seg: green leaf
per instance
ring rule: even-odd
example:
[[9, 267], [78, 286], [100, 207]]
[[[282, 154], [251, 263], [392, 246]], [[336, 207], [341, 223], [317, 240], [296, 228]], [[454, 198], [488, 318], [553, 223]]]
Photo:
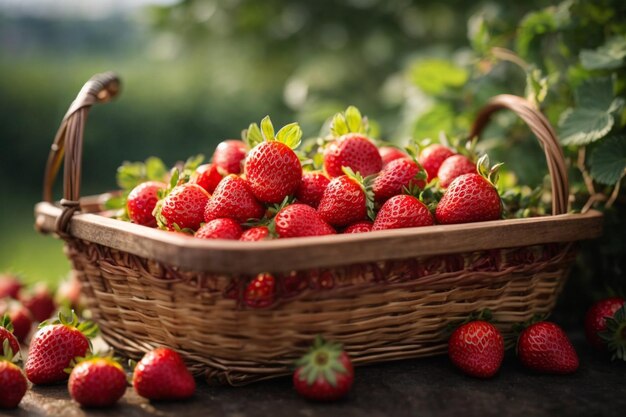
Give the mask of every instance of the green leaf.
[[620, 36], [609, 39], [605, 44], [594, 50], [583, 49], [580, 53], [580, 58], [582, 66], [586, 69], [591, 70], [610, 70], [620, 68], [626, 64], [626, 36]]
[[575, 91], [575, 101], [579, 107], [588, 108], [601, 109], [605, 110], [609, 108], [614, 99], [613, 88], [613, 84], [611, 79], [607, 77], [601, 78], [592, 78], [584, 81]]
[[531, 68], [533, 69], [528, 70], [527, 75], [526, 96], [528, 100], [535, 104], [538, 107], [545, 100], [548, 90], [548, 77], [544, 77], [542, 71], [536, 68]]
[[342, 113], [337, 113], [333, 118], [330, 129], [333, 134], [338, 137], [349, 133], [349, 129], [344, 116]]
[[430, 59], [426, 60], [421, 60], [413, 64], [410, 69], [410, 78], [413, 83], [426, 93], [430, 95], [436, 95], [444, 93], [450, 89], [462, 87], [467, 82], [469, 75], [467, 70], [456, 65], [451, 61], [439, 59]]
[[452, 131], [455, 124], [454, 120], [455, 116], [455, 112], [449, 104], [442, 103], [438, 103], [429, 110], [420, 116], [416, 122], [413, 134], [414, 139], [432, 138], [436, 138], [441, 131]]
[[124, 162], [117, 170], [116, 178], [118, 186], [124, 190], [132, 190], [136, 186], [145, 180], [145, 164], [141, 162]]
[[124, 193], [124, 195], [116, 195], [112, 196], [106, 200], [104, 204], [104, 208], [107, 210], [113, 210], [125, 208], [127, 199], [127, 197]]
[[169, 171], [163, 161], [159, 158], [155, 157], [149, 157], [145, 162], [145, 175], [148, 180], [157, 181], [163, 181]]
[[279, 131], [276, 136], [276, 140], [287, 145], [292, 149], [297, 148], [300, 144], [303, 133], [298, 123], [294, 122], [284, 126]]
[[591, 175], [597, 182], [609, 185], [615, 184], [620, 180], [626, 169], [626, 135], [616, 135], [607, 138], [600, 143], [594, 150], [590, 157]]
[[275, 139], [275, 137], [273, 125], [269, 116], [266, 116], [262, 119], [261, 124], [261, 128], [262, 134], [265, 140], [266, 141], [270, 141]]
[[516, 49], [520, 56], [525, 58], [537, 47], [538, 43], [544, 35], [554, 32], [569, 25], [571, 19], [570, 12], [571, 2], [565, 1], [557, 6], [551, 6], [541, 10], [527, 14], [520, 23], [517, 32]]
[[362, 126], [362, 116], [359, 110], [354, 106], [349, 106], [345, 112], [345, 117], [348, 128], [350, 132], [361, 132]]
[[245, 140], [251, 149], [264, 141], [263, 136], [259, 127], [256, 123], [251, 123], [249, 127], [244, 133]]
[[199, 155], [192, 156], [188, 158], [184, 164], [183, 169], [185, 171], [193, 172], [194, 171], [201, 165], [205, 158], [203, 154], [197, 154]]

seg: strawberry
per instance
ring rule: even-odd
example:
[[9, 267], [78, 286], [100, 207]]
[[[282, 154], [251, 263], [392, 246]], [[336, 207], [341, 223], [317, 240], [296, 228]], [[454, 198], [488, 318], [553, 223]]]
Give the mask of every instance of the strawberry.
[[157, 227], [157, 221], [153, 214], [156, 205], [159, 199], [159, 191], [167, 189], [167, 184], [156, 181], [148, 181], [138, 185], [128, 194], [126, 205], [128, 215], [131, 222], [150, 227]]
[[206, 190], [196, 184], [190, 183], [186, 183], [174, 187], [165, 198], [158, 203], [155, 209], [155, 216], [160, 227], [169, 231], [188, 229], [193, 230], [197, 230], [204, 219], [204, 212], [210, 197]]
[[497, 170], [501, 164], [496, 165], [486, 173], [489, 164], [487, 154], [478, 161], [480, 174], [475, 173], [465, 174], [454, 179], [447, 189], [436, 207], [436, 220], [442, 224], [453, 224], [496, 220], [501, 218], [502, 208], [501, 200], [494, 184], [497, 180]]
[[247, 306], [254, 308], [264, 308], [273, 304], [275, 300], [275, 293], [276, 281], [273, 275], [267, 273], [263, 273], [257, 275], [247, 286], [244, 293], [244, 301]]
[[24, 396], [28, 387], [26, 379], [20, 368], [13, 363], [14, 354], [7, 339], [1, 344], [3, 353], [0, 357], [0, 409], [7, 409], [16, 408], [19, 404]]
[[23, 286], [18, 276], [11, 274], [2, 274], [0, 277], [0, 299], [7, 297], [17, 299], [20, 291]]
[[302, 175], [302, 180], [296, 192], [295, 196], [298, 202], [309, 205], [314, 208], [317, 208], [324, 192], [330, 181], [322, 172], [307, 172]]
[[14, 355], [16, 355], [20, 352], [20, 348], [19, 343], [17, 339], [13, 333], [13, 326], [9, 317], [6, 313], [0, 319], [0, 346], [2, 346], [5, 340], [6, 340]]
[[373, 230], [372, 229], [373, 223], [370, 221], [360, 221], [350, 225], [343, 230], [342, 234], [359, 233], [369, 232]]
[[68, 390], [72, 398], [82, 406], [89, 407], [104, 407], [113, 405], [124, 395], [127, 385], [126, 375], [122, 367], [115, 359], [107, 357], [90, 357], [78, 359], [78, 364], [71, 370], [68, 383]]
[[213, 164], [225, 175], [232, 174], [241, 174], [242, 163], [246, 156], [249, 147], [242, 140], [227, 140], [218, 144], [213, 155], [212, 160]]
[[51, 317], [56, 310], [56, 306], [53, 297], [48, 288], [45, 284], [36, 286], [31, 292], [20, 295], [20, 300], [25, 307], [29, 310], [32, 316], [36, 321], [41, 322]]
[[384, 167], [375, 179], [372, 186], [376, 202], [381, 203], [396, 195], [402, 194], [404, 188], [411, 189], [417, 188], [423, 189], [426, 184], [426, 174], [422, 167], [415, 161], [407, 157], [394, 160]]
[[241, 241], [255, 241], [268, 240], [272, 238], [269, 231], [268, 227], [264, 226], [256, 226], [258, 227], [253, 227], [247, 230], [242, 233], [239, 239]]
[[521, 332], [517, 344], [517, 354], [520, 361], [525, 367], [537, 372], [557, 374], [566, 374], [574, 372], [578, 369], [579, 363], [577, 354], [566, 334], [559, 326], [553, 323], [544, 321], [532, 324]]
[[447, 188], [454, 179], [463, 174], [477, 173], [476, 165], [468, 158], [466, 156], [458, 154], [459, 155], [453, 155], [444, 160], [438, 171], [439, 185], [443, 188]]
[[396, 147], [392, 146], [382, 146], [378, 149], [383, 163], [383, 168], [392, 161], [398, 159], [402, 158], [406, 158], [408, 155], [404, 152]]
[[25, 342], [31, 330], [33, 319], [29, 310], [24, 307], [20, 302], [0, 302], [0, 315], [8, 314], [10, 320], [14, 328], [13, 333], [19, 342]]
[[200, 227], [194, 236], [203, 239], [223, 239], [238, 240], [242, 233], [242, 228], [235, 220], [228, 218], [217, 218], [219, 219], [214, 219]]
[[448, 342], [448, 354], [453, 364], [462, 371], [468, 375], [480, 378], [491, 378], [498, 372], [504, 357], [504, 341], [502, 336], [498, 329], [490, 323], [482, 320], [474, 320], [460, 326], [453, 332]]
[[67, 317], [60, 313], [59, 320], [52, 323], [42, 323], [37, 333], [33, 336], [29, 349], [28, 357], [25, 367], [26, 376], [33, 384], [50, 384], [66, 380], [68, 376], [64, 371], [75, 357], [85, 357], [91, 349], [89, 339], [97, 334], [98, 328], [94, 323], [87, 321], [79, 323], [77, 315], [72, 311], [71, 316]]
[[208, 222], [214, 219], [221, 218], [231, 218], [240, 223], [246, 222], [251, 219], [259, 219], [264, 216], [265, 209], [261, 203], [259, 203], [252, 193], [246, 180], [231, 174], [227, 176], [220, 182], [206, 205], [204, 212], [204, 220]]
[[79, 310], [82, 308], [81, 301], [81, 284], [76, 275], [77, 274], [72, 273], [69, 278], [61, 282], [55, 294], [55, 301], [58, 305], [67, 306], [75, 310]]
[[318, 336], [307, 354], [298, 360], [296, 364], [296, 369], [293, 375], [293, 383], [296, 390], [300, 395], [308, 399], [318, 401], [330, 401], [337, 400], [345, 396], [350, 390], [354, 381], [354, 369], [349, 357], [340, 344], [327, 342], [322, 337]]
[[357, 221], [364, 220], [373, 217], [373, 211], [374, 203], [370, 183], [370, 179], [365, 180], [360, 174], [352, 172], [349, 168], [344, 168], [346, 175], [334, 178], [330, 182], [323, 195], [318, 208], [318, 212], [325, 221], [333, 226], [339, 227], [346, 226]]
[[426, 226], [434, 224], [432, 216], [427, 206], [414, 196], [408, 195], [396, 195], [385, 202], [379, 211], [373, 224], [372, 231], [402, 228]]
[[620, 297], [611, 297], [593, 304], [586, 314], [584, 322], [585, 332], [588, 341], [595, 349], [606, 351], [608, 350], [614, 352], [614, 358], [626, 360], [626, 306], [624, 298]]
[[137, 394], [145, 398], [152, 400], [177, 400], [190, 398], [194, 394], [196, 386], [195, 380], [187, 368], [178, 353], [170, 349], [161, 347], [153, 350], [145, 354], [143, 358], [138, 362], [133, 372], [132, 383]]
[[205, 164], [199, 166], [192, 175], [190, 179], [190, 183], [196, 183], [204, 189], [211, 195], [223, 177], [215, 164]]
[[299, 145], [302, 135], [302, 131], [297, 123], [286, 125], [275, 134], [270, 118], [266, 116], [261, 122], [261, 129], [256, 123], [251, 124], [246, 134], [247, 140], [252, 148], [247, 157], [244, 164], [244, 171], [249, 185], [252, 192], [259, 201], [266, 203], [280, 203], [288, 196], [296, 192], [300, 184], [302, 176], [302, 167], [299, 159], [293, 150]]
[[329, 224], [325, 222], [314, 208], [304, 204], [292, 204], [280, 210], [276, 215], [274, 219], [276, 231], [280, 238], [284, 238], [308, 236], [316, 236], [333, 234], [337, 233]]
[[433, 144], [424, 148], [420, 153], [418, 161], [428, 174], [427, 182], [430, 182], [432, 179], [436, 178], [440, 167], [444, 160], [456, 153], [454, 151], [441, 144]]

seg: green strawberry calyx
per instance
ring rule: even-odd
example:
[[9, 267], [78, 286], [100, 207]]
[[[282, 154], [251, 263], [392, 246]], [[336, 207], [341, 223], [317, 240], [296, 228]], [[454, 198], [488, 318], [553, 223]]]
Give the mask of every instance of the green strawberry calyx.
[[612, 354], [612, 360], [618, 359], [626, 361], [626, 303], [621, 308], [616, 311], [612, 317], [605, 317], [606, 330], [598, 333], [601, 339], [607, 343], [607, 347]]
[[70, 363], [68, 367], [64, 369], [64, 373], [70, 374], [75, 367], [79, 364], [85, 362], [104, 362], [108, 365], [116, 367], [124, 372], [124, 370], [120, 363], [121, 359], [114, 356], [113, 350], [109, 350], [108, 352], [100, 353], [89, 353], [83, 357], [76, 357], [70, 361]]
[[365, 195], [366, 201], [367, 216], [370, 220], [374, 221], [376, 216], [375, 209], [375, 197], [373, 189], [373, 183], [376, 177], [376, 174], [371, 175], [364, 178], [359, 172], [354, 172], [350, 167], [343, 166], [342, 170], [348, 177], [359, 185], [362, 189]]
[[296, 366], [300, 368], [299, 378], [310, 386], [321, 377], [333, 387], [337, 387], [337, 374], [347, 374], [348, 372], [339, 359], [343, 351], [341, 344], [325, 341], [322, 337], [318, 335], [315, 340], [313, 345], [308, 352], [296, 362]]
[[9, 340], [10, 339], [5, 339], [3, 342], [2, 347], [2, 351], [0, 355], [0, 361], [6, 361], [11, 363], [18, 362], [20, 353], [14, 354], [13, 350], [10, 345]]
[[70, 310], [69, 312], [60, 311], [57, 319], [53, 321], [46, 320], [38, 326], [39, 329], [51, 325], [56, 325], [61, 324], [65, 326], [79, 330], [87, 339], [91, 339], [97, 335], [99, 331], [99, 326], [90, 320], [80, 321], [74, 310]]
[[8, 314], [4, 314], [0, 320], [0, 327], [1, 327], [5, 328], [8, 332], [13, 333], [14, 328], [10, 318]]
[[300, 144], [303, 133], [298, 123], [294, 122], [283, 126], [276, 134], [273, 125], [269, 116], [265, 116], [259, 125], [255, 123], [250, 124], [248, 128], [242, 134], [242, 136], [250, 148], [253, 148], [261, 143], [275, 141], [285, 144], [292, 149], [296, 149]]
[[350, 106], [343, 112], [337, 113], [332, 119], [330, 127], [330, 131], [334, 137], [339, 137], [351, 133], [355, 133], [368, 134], [370, 129], [367, 117], [362, 116], [360, 111], [354, 106]]
[[484, 154], [483, 156], [479, 158], [476, 165], [478, 173], [483, 177], [496, 189], [499, 176], [498, 172], [501, 167], [504, 163], [499, 163], [492, 166], [490, 164], [490, 160], [488, 154]]

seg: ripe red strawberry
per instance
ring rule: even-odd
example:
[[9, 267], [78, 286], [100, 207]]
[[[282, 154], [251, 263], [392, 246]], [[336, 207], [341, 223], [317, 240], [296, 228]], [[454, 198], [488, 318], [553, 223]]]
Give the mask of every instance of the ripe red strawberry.
[[366, 136], [358, 133], [351, 133], [341, 137], [327, 147], [324, 152], [324, 167], [327, 174], [331, 177], [337, 177], [343, 175], [342, 167], [348, 167], [364, 176], [368, 176], [376, 173], [380, 171], [382, 167], [382, 160], [377, 148]]
[[379, 211], [373, 224], [372, 231], [402, 228], [426, 226], [434, 224], [432, 216], [426, 205], [414, 196], [408, 195], [396, 195], [385, 202]]
[[17, 339], [13, 333], [13, 326], [10, 319], [8, 315], [4, 314], [0, 319], [0, 346], [4, 346], [3, 345], [6, 340], [13, 354], [16, 355], [20, 352], [20, 348], [19, 343]]
[[373, 216], [373, 194], [369, 185], [358, 173], [354, 173], [347, 169], [346, 170], [347, 175], [340, 176], [332, 179], [324, 192], [318, 208], [318, 212], [322, 219], [333, 226], [340, 227], [347, 226], [352, 223], [366, 219]]
[[191, 177], [190, 182], [198, 184], [210, 194], [212, 194], [217, 186], [219, 184], [223, 177], [218, 170], [217, 166], [214, 164], [205, 164], [199, 166]]
[[244, 301], [247, 306], [254, 308], [264, 308], [273, 304], [275, 300], [275, 294], [276, 282], [273, 275], [267, 273], [263, 273], [256, 276], [247, 286], [244, 293]]
[[280, 210], [276, 215], [274, 219], [276, 231], [280, 238], [284, 238], [308, 236], [317, 236], [335, 234], [336, 232], [330, 225], [323, 220], [315, 209], [305, 204], [292, 204]]
[[210, 197], [206, 190], [196, 184], [190, 183], [185, 183], [174, 187], [165, 198], [158, 203], [155, 209], [157, 222], [161, 228], [172, 231], [186, 229], [197, 230], [204, 219], [204, 212]]
[[373, 223], [370, 221], [361, 221], [354, 223], [345, 228], [342, 233], [344, 234], [357, 233], [363, 233], [372, 231]]
[[20, 295], [20, 300], [25, 307], [29, 310], [32, 316], [36, 321], [41, 322], [51, 317], [57, 308], [52, 295], [46, 285], [37, 285], [31, 292], [25, 293]]
[[439, 185], [443, 188], [447, 188], [454, 179], [463, 174], [477, 173], [476, 164], [474, 163], [467, 157], [459, 154], [460, 155], [453, 155], [444, 160], [438, 171]]
[[302, 174], [302, 180], [295, 195], [298, 202], [309, 205], [314, 208], [317, 208], [324, 192], [330, 181], [322, 172], [307, 172]]
[[402, 194], [404, 188], [411, 189], [416, 188], [423, 189], [426, 184], [426, 174], [422, 167], [416, 162], [407, 157], [405, 158], [397, 159], [386, 165], [375, 179], [372, 186], [376, 202], [382, 203], [394, 196]]
[[438, 223], [443, 224], [453, 224], [486, 221], [500, 219], [502, 210], [501, 201], [497, 191], [491, 182], [479, 174], [464, 174], [452, 181], [437, 206], [436, 211], [436, 218]]
[[398, 159], [402, 158], [406, 158], [409, 156], [405, 152], [393, 146], [381, 146], [379, 149], [379, 153], [381, 157], [383, 164], [383, 168], [392, 161]]
[[246, 222], [250, 219], [258, 219], [262, 218], [265, 212], [265, 208], [254, 196], [250, 190], [248, 183], [243, 179], [234, 175], [228, 175], [219, 183], [212, 196], [206, 205], [204, 213], [204, 220], [207, 222], [219, 218], [231, 218], [240, 223]]
[[448, 354], [453, 364], [458, 368], [468, 375], [480, 378], [491, 378], [498, 372], [504, 357], [504, 341], [502, 336], [496, 327], [485, 321], [479, 320], [475, 320], [460, 326], [453, 332], [448, 342]]
[[60, 283], [55, 295], [55, 300], [57, 305], [68, 306], [72, 309], [79, 311], [82, 309], [81, 300], [81, 284], [75, 273], [72, 273], [67, 280]]
[[586, 314], [584, 322], [585, 332], [588, 342], [595, 348], [599, 350], [605, 351], [609, 350], [615, 353], [615, 357], [626, 360], [626, 306], [624, 298], [620, 297], [611, 297], [593, 304]]
[[295, 193], [300, 184], [302, 176], [302, 167], [298, 157], [293, 150], [299, 145], [302, 134], [301, 130], [296, 122], [282, 127], [274, 136], [274, 129], [268, 116], [262, 120], [260, 129], [256, 124], [252, 124], [247, 132], [248, 141], [253, 148], [249, 153], [244, 164], [244, 171], [251, 190], [255, 197], [262, 202], [272, 204], [282, 202], [286, 197]]
[[243, 231], [240, 225], [235, 220], [228, 218], [217, 218], [219, 219], [214, 219], [200, 227], [194, 236], [203, 239], [226, 239], [235, 240], [239, 239]]
[[33, 336], [29, 349], [28, 357], [25, 367], [26, 377], [34, 384], [50, 384], [66, 380], [68, 376], [64, 371], [75, 357], [85, 357], [91, 349], [89, 339], [97, 334], [98, 328], [94, 323], [86, 321], [79, 324], [78, 318], [73, 311], [72, 316], [68, 318], [59, 313], [59, 319], [51, 324], [43, 322], [37, 333]]
[[237, 140], [227, 140], [220, 143], [216, 148], [212, 158], [212, 161], [218, 169], [222, 171], [223, 175], [234, 174], [240, 174], [242, 171], [242, 164], [248, 150], [248, 146], [243, 141]]
[[454, 155], [454, 151], [440, 144], [433, 144], [424, 148], [420, 153], [418, 161], [426, 171], [428, 175], [427, 181], [430, 182], [432, 179], [436, 178], [440, 167], [444, 160], [453, 155]]
[[268, 227], [264, 226], [256, 226], [258, 227], [253, 227], [247, 230], [242, 233], [239, 239], [241, 241], [255, 241], [268, 240], [272, 238], [269, 231]]
[[296, 390], [300, 395], [308, 399], [318, 401], [330, 401], [337, 400], [345, 396], [350, 390], [354, 381], [354, 372], [351, 360], [340, 344], [327, 342], [322, 337], [318, 336], [307, 354], [297, 361], [293, 379], [293, 383]]
[[168, 189], [165, 183], [154, 181], [150, 181], [139, 184], [128, 194], [126, 206], [130, 221], [137, 224], [152, 227], [157, 227], [157, 221], [153, 213], [156, 205], [159, 199], [158, 195], [158, 191]]
[[0, 277], [0, 299], [7, 297], [18, 299], [19, 292], [23, 286], [18, 276], [11, 274], [2, 274]]
[[19, 342], [25, 342], [31, 330], [33, 319], [29, 310], [24, 307], [20, 302], [0, 302], [0, 315], [8, 314], [10, 320], [14, 328], [13, 333]]
[[9, 409], [17, 407], [26, 393], [27, 387], [27, 382], [20, 368], [13, 363], [13, 352], [8, 340], [5, 340], [1, 346], [3, 352], [0, 356], [0, 409]]
[[142, 397], [152, 400], [178, 400], [190, 398], [194, 394], [196, 386], [195, 380], [185, 365], [178, 353], [170, 349], [161, 347], [153, 350], [145, 354], [143, 358], [138, 362], [134, 370], [132, 381], [135, 391]]
[[536, 372], [558, 374], [566, 374], [574, 372], [578, 369], [579, 363], [578, 357], [575, 350], [567, 336], [561, 328], [555, 324], [550, 322], [538, 322], [524, 329], [520, 335], [517, 344], [517, 354], [522, 364], [526, 367]]
[[113, 405], [124, 395], [127, 385], [126, 375], [120, 364], [112, 358], [94, 357], [90, 357], [79, 361], [77, 365], [73, 368], [70, 374], [68, 384], [68, 389], [72, 398], [82, 406], [89, 407], [104, 407]]

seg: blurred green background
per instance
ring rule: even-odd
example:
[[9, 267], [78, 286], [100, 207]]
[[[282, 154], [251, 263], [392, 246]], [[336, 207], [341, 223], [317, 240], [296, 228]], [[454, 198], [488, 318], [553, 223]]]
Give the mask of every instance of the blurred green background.
[[[611, 33], [607, 22], [619, 22], [625, 7], [618, 1], [568, 2], [552, 8], [554, 2], [538, 0], [519, 2], [500, 1], [322, 0], [268, 0], [98, 1], [0, 0], [0, 177], [4, 194], [0, 208], [0, 269], [23, 273], [28, 280], [56, 281], [68, 272], [60, 241], [33, 232], [32, 206], [40, 200], [42, 176], [47, 152], [63, 114], [83, 83], [94, 73], [114, 69], [123, 79], [123, 91], [116, 101], [92, 110], [85, 135], [82, 194], [94, 194], [115, 188], [115, 171], [122, 161], [158, 156], [170, 164], [196, 153], [210, 154], [220, 140], [239, 137], [242, 129], [270, 113], [276, 125], [298, 120], [307, 136], [316, 136], [327, 117], [353, 103], [376, 122], [381, 138], [401, 143], [413, 138], [437, 137], [439, 130], [462, 138], [478, 108], [496, 93], [527, 94], [529, 68], [492, 52], [495, 46], [512, 47], [539, 71], [537, 85], [567, 61], [573, 68], [580, 48], [599, 46]], [[492, 148], [494, 154], [527, 185], [541, 184], [546, 171], [539, 147], [512, 115], [500, 115], [482, 144]], [[556, 125], [560, 113], [574, 102], [572, 91], [561, 87], [575, 85], [577, 72], [553, 84], [544, 109]], [[571, 21], [579, 25], [575, 49], [543, 38], [544, 34], [568, 28], [560, 25], [564, 6]], [[622, 272], [609, 262], [602, 267], [622, 283]], [[579, 273], [581, 282], [594, 280], [594, 270]], [[611, 246], [623, 252], [623, 240], [618, 236]], [[588, 289], [580, 283], [571, 285], [576, 292]], [[592, 24], [603, 29], [583, 32]]]

